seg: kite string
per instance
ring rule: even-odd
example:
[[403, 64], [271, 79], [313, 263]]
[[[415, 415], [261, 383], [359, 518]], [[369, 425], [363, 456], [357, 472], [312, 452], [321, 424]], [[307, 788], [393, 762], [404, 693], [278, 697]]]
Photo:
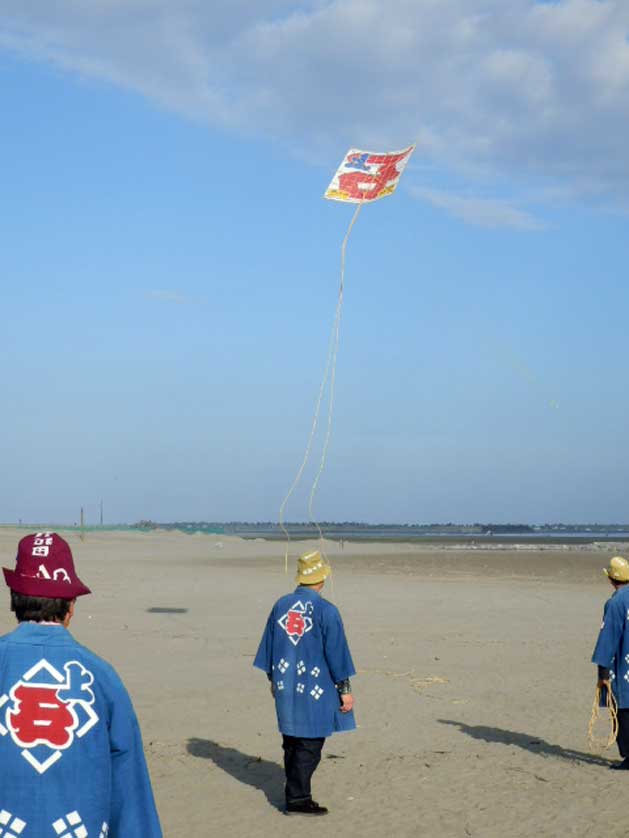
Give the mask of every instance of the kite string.
[[[349, 236], [365, 199], [362, 199], [353, 216], [343, 241], [341, 251], [341, 276], [335, 317], [330, 335], [326, 364], [317, 399], [310, 431], [303, 459], [295, 477], [280, 507], [279, 514], [279, 525], [286, 539], [285, 562], [285, 573], [288, 573], [288, 552], [290, 544], [290, 535], [284, 524], [284, 514], [287, 503], [297, 487], [309, 460], [312, 446], [318, 425], [322, 401], [332, 368], [332, 379], [328, 412], [328, 425], [324, 447], [324, 451], [316, 478], [311, 491], [309, 501], [309, 516], [312, 521], [312, 505], [316, 489], [325, 463], [331, 431], [334, 385], [340, 330], [340, 322], [344, 289], [345, 253]], [[315, 521], [322, 542], [323, 536], [319, 525]]]
[[290, 535], [284, 524], [284, 514], [287, 503], [300, 482], [302, 476], [309, 459], [311, 450], [318, 424], [321, 406], [329, 374], [332, 357], [333, 342], [331, 334], [327, 360], [316, 403], [311, 427], [303, 459], [295, 477], [280, 507], [279, 516], [279, 525], [286, 539], [285, 564], [285, 572], [288, 573], [288, 551], [290, 543]]
[[318, 470], [312, 485], [308, 503], [308, 509], [309, 521], [315, 525], [318, 531], [321, 545], [321, 551], [324, 555], [323, 544], [324, 540], [322, 529], [314, 517], [313, 507], [316, 491], [325, 466], [331, 437], [335, 394], [336, 371], [340, 334], [340, 330], [344, 291], [346, 248], [353, 228], [362, 208], [364, 201], [364, 197], [356, 208], [342, 243], [341, 252], [341, 269], [338, 299], [332, 332], [333, 340], [333, 349], [331, 363], [330, 384], [326, 433]]

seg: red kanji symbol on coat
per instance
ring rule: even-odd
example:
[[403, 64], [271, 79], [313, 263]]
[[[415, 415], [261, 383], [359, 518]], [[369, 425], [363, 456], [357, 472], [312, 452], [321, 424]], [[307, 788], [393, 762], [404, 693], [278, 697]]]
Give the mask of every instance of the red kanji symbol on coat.
[[303, 636], [305, 629], [305, 623], [303, 614], [301, 612], [289, 610], [287, 614], [286, 630], [289, 635]]
[[309, 602], [304, 603], [297, 601], [293, 605], [277, 622], [288, 636], [288, 638], [293, 645], [297, 646], [303, 636], [311, 630], [313, 626], [313, 605]]
[[7, 722], [15, 739], [23, 746], [32, 746], [36, 744], [47, 745], [52, 748], [64, 748], [71, 744], [74, 731], [78, 723], [76, 716], [71, 710], [68, 704], [60, 699], [57, 694], [59, 688], [54, 686], [33, 685], [21, 683], [13, 689], [12, 694], [15, 704], [7, 713]]

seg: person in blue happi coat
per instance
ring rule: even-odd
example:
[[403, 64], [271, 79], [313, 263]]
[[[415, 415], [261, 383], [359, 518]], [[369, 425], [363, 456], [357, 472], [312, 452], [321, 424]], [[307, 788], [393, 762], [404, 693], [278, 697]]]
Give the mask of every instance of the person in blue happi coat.
[[330, 565], [318, 550], [304, 555], [298, 559], [297, 588], [293, 593], [281, 597], [273, 606], [253, 665], [264, 671], [269, 679], [275, 702], [279, 729], [282, 734], [286, 780], [285, 793], [287, 814], [325, 815], [329, 811], [311, 798], [311, 778], [320, 761], [325, 739], [334, 733], [355, 729], [350, 677], [356, 674], [338, 608], [321, 596], [321, 590], [331, 571]]
[[77, 598], [91, 592], [77, 576], [69, 544], [56, 533], [44, 532], [26, 536], [19, 543], [15, 570], [2, 569], [11, 593], [11, 608], [18, 621], [17, 629], [0, 638], [0, 835], [4, 838], [162, 838], [162, 834], [145, 761], [139, 726], [128, 694], [113, 668], [75, 640], [68, 630]]
[[629, 615], [629, 562], [621, 557], [613, 557], [604, 572], [615, 591], [604, 605], [603, 621], [591, 661], [598, 665], [598, 687], [604, 689], [612, 689], [618, 705], [618, 726], [617, 745], [623, 761], [610, 765], [613, 770], [629, 770], [629, 631], [628, 627]]

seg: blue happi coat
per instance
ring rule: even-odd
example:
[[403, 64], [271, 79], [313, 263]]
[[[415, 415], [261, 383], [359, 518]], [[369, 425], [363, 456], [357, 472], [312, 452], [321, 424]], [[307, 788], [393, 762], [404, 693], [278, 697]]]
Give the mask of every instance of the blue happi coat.
[[336, 684], [354, 675], [355, 671], [339, 610], [309, 587], [298, 586], [295, 592], [280, 598], [272, 609], [254, 662], [255, 666], [267, 673], [272, 681], [279, 729], [285, 735], [308, 738], [326, 737], [335, 732], [351, 730], [356, 727], [353, 713], [340, 713], [340, 700]]
[[592, 658], [593, 663], [610, 669], [610, 675], [612, 686], [619, 708], [624, 709], [629, 707], [629, 585], [624, 585], [618, 589], [605, 604], [602, 624]]
[[161, 838], [162, 834], [145, 761], [139, 727], [128, 694], [112, 667], [75, 641], [63, 626], [24, 622], [11, 633], [0, 638], [0, 835], [4, 838]]

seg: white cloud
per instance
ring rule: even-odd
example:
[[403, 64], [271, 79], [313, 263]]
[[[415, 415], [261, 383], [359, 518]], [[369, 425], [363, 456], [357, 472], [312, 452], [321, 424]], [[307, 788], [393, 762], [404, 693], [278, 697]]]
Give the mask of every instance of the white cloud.
[[456, 195], [444, 191], [412, 186], [410, 190], [413, 195], [431, 204], [468, 223], [490, 229], [501, 228], [511, 228], [524, 231], [536, 231], [545, 229], [545, 225], [528, 212], [521, 210], [502, 200], [479, 198], [473, 198]]
[[559, 0], [553, 3], [518, 0], [313, 0], [296, 8], [292, 0], [177, 0], [94, 0], [90, 4], [71, 0], [42, 3], [37, 0], [0, 0], [0, 46], [135, 90], [169, 108], [231, 130], [273, 138], [334, 160], [345, 146], [401, 147], [417, 139], [418, 154], [440, 167], [550, 184], [596, 201], [622, 201], [629, 186], [629, 5], [626, 0]]
[[145, 296], [149, 299], [156, 300], [161, 302], [172, 303], [179, 305], [184, 305], [197, 304], [202, 301], [189, 296], [183, 295], [175, 291], [157, 289], [153, 289], [146, 292]]

